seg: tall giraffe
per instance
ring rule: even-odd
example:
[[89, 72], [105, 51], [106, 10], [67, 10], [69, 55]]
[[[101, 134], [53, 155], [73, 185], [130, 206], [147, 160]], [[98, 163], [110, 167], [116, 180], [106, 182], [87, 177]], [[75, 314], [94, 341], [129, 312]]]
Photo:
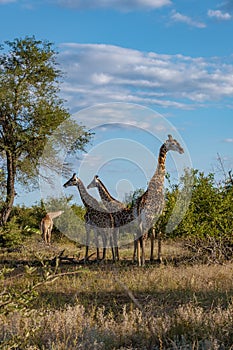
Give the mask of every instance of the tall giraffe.
[[[94, 188], [95, 186], [98, 190], [102, 201], [105, 207], [108, 211], [108, 212], [112, 214], [113, 218], [114, 218], [114, 213], [122, 210], [126, 208], [126, 205], [113, 197], [111, 195], [101, 180], [100, 180], [98, 175], [95, 175], [93, 179], [89, 185], [88, 184], [87, 189]], [[118, 238], [119, 234], [119, 228], [115, 228], [114, 235], [113, 233], [115, 253], [116, 260], [119, 260]]]
[[[180, 144], [169, 134], [167, 139], [160, 148], [158, 160], [157, 168], [148, 185], [146, 192], [138, 199], [136, 208], [138, 212], [139, 216], [140, 237], [137, 240], [137, 259], [139, 265], [145, 265], [145, 240], [147, 237], [148, 231], [153, 225], [154, 220], [160, 216], [163, 210], [164, 204], [164, 191], [165, 167], [166, 156], [168, 151], [175, 151], [183, 155], [184, 151]], [[140, 248], [142, 248], [142, 255], [140, 255]]]
[[87, 236], [86, 243], [86, 248], [85, 259], [89, 258], [88, 257], [88, 252], [90, 232], [92, 228], [94, 230], [97, 247], [97, 259], [99, 260], [98, 233], [100, 233], [102, 237], [103, 241], [103, 260], [106, 256], [107, 238], [110, 235], [110, 243], [112, 250], [112, 256], [115, 261], [115, 254], [113, 246], [112, 235], [114, 228], [114, 223], [112, 215], [102, 208], [100, 206], [97, 200], [90, 195], [87, 191], [85, 187], [80, 178], [77, 177], [75, 172], [72, 177], [62, 186], [66, 187], [71, 186], [76, 186], [80, 194], [83, 203], [86, 209], [86, 212], [84, 217]]
[[41, 219], [40, 228], [42, 236], [46, 244], [51, 244], [51, 234], [53, 227], [53, 219], [61, 215], [64, 211], [58, 211], [54, 212], [51, 212], [47, 213], [45, 217]]

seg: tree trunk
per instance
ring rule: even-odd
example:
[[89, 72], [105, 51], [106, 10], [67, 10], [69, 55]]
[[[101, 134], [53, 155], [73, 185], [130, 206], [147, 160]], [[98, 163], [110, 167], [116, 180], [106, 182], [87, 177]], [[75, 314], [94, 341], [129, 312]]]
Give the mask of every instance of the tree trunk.
[[14, 157], [10, 151], [6, 151], [7, 165], [7, 188], [6, 199], [2, 209], [0, 213], [0, 225], [3, 226], [7, 221], [10, 215], [13, 206], [15, 195], [15, 184], [16, 166], [16, 162]]

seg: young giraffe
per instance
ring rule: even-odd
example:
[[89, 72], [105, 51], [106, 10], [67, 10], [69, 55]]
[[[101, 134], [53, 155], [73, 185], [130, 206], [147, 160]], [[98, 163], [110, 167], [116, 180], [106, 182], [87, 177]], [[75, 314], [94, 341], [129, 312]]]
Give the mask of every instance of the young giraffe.
[[47, 213], [46, 216], [41, 220], [40, 227], [42, 237], [44, 240], [46, 244], [50, 245], [51, 241], [51, 233], [53, 226], [53, 221]]
[[45, 217], [41, 219], [40, 228], [42, 236], [46, 244], [51, 244], [51, 234], [53, 227], [53, 219], [61, 215], [64, 211], [59, 211], [55, 212], [51, 212], [47, 213]]
[[[124, 204], [111, 196], [111, 195], [103, 183], [96, 174], [93, 179], [89, 185], [88, 184], [87, 189], [94, 188], [95, 186], [98, 190], [102, 201], [108, 212], [112, 214], [112, 215], [114, 219], [114, 213], [118, 212], [126, 208], [125, 204]], [[115, 231], [113, 236], [114, 240], [115, 256], [117, 261], [119, 259], [118, 238], [119, 234], [119, 228], [115, 228]]]
[[76, 186], [80, 194], [83, 203], [86, 209], [86, 212], [84, 217], [87, 237], [86, 246], [85, 261], [88, 257], [88, 250], [89, 244], [90, 230], [93, 229], [95, 236], [97, 248], [97, 260], [99, 260], [98, 233], [100, 233], [102, 237], [103, 241], [103, 260], [106, 256], [106, 250], [108, 233], [110, 233], [110, 243], [112, 250], [112, 254], [113, 262], [115, 259], [115, 255], [113, 247], [112, 237], [112, 233], [114, 229], [114, 223], [112, 215], [101, 208], [97, 200], [90, 195], [88, 193], [84, 185], [81, 180], [77, 177], [75, 173], [74, 173], [70, 180], [69, 180], [62, 186], [66, 187], [71, 186]]

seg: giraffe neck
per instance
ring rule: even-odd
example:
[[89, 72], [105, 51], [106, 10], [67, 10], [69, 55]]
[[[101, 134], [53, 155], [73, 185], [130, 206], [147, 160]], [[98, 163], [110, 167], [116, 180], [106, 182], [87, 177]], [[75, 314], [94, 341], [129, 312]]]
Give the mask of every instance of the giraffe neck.
[[97, 186], [101, 199], [108, 210], [117, 210], [123, 208], [124, 206], [123, 204], [111, 196], [111, 195], [103, 183], [99, 180], [98, 179], [98, 184]]
[[84, 185], [80, 179], [77, 185], [76, 185], [79, 191], [81, 199], [85, 207], [89, 209], [98, 208], [99, 206], [99, 204], [97, 200], [90, 195], [89, 194], [86, 189]]
[[167, 150], [165, 144], [163, 144], [160, 149], [157, 167], [155, 172], [148, 185], [148, 187], [144, 194], [139, 197], [135, 202], [131, 208], [135, 216], [135, 212], [139, 216], [142, 210], [148, 206], [151, 206], [151, 202], [152, 202], [156, 201], [158, 205], [163, 201], [163, 190], [165, 175], [165, 165]]
[[64, 212], [62, 211], [59, 211], [55, 212], [48, 212], [47, 215], [52, 219], [56, 218], [62, 214]]
[[112, 201], [116, 201], [110, 194], [104, 184], [99, 180], [98, 181], [97, 187], [100, 195], [100, 196], [103, 201], [112, 202]]
[[158, 160], [157, 168], [148, 185], [148, 196], [154, 196], [154, 195], [156, 191], [159, 195], [160, 192], [163, 192], [163, 188], [165, 177], [165, 164], [167, 152], [167, 149], [165, 144], [163, 144], [160, 149]]

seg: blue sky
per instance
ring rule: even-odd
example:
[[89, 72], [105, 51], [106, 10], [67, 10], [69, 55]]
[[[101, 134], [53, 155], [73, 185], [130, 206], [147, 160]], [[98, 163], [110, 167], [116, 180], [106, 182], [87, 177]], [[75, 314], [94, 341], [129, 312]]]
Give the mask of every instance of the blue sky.
[[[233, 48], [231, 37], [233, 30], [233, 1], [197, 0], [50, 0], [0, 0], [0, 41], [34, 35], [38, 39], [52, 41], [59, 52], [58, 58], [61, 68], [66, 74], [61, 89], [61, 95], [66, 101], [71, 114], [75, 114], [80, 110], [100, 104], [113, 104], [118, 103], [139, 105], [152, 110], [161, 115], [176, 128], [189, 153], [193, 167], [208, 173], [217, 169], [217, 153], [221, 156], [226, 170], [233, 168]], [[85, 120], [86, 113], [81, 114], [81, 121], [86, 125], [100, 125], [104, 123], [126, 123], [127, 115], [116, 116], [113, 112], [98, 120], [99, 113], [94, 113]], [[126, 187], [117, 192], [115, 182], [121, 180], [111, 177], [109, 167], [105, 165], [97, 169], [112, 193], [122, 197]], [[151, 128], [156, 133], [152, 120], [141, 120], [140, 112], [134, 123], [131, 117], [130, 121], [135, 126], [147, 130]], [[92, 141], [95, 148], [100, 138], [107, 140], [110, 129], [107, 129], [105, 136], [96, 134], [96, 139]], [[135, 134], [140, 140], [141, 145], [146, 144], [146, 136], [135, 130]], [[146, 187], [146, 179], [139, 176], [140, 182], [135, 181], [135, 186]], [[122, 128], [116, 128], [113, 134], [116, 139], [122, 135]], [[131, 171], [132, 182], [137, 175], [135, 171]], [[129, 181], [124, 173], [121, 179]], [[89, 180], [88, 176], [84, 181], [87, 185]], [[114, 161], [110, 166], [114, 169]]]

